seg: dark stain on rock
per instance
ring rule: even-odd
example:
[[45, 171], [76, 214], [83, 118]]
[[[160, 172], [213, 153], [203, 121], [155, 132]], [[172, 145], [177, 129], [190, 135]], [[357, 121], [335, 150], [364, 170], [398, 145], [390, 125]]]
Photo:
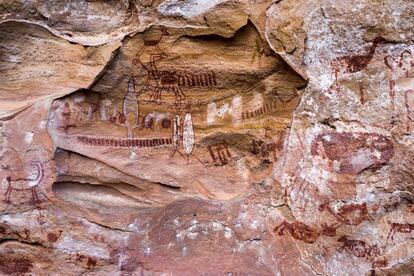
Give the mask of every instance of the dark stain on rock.
[[22, 258], [16, 258], [10, 257], [6, 255], [1, 254], [0, 257], [0, 271], [6, 275], [10, 275], [16, 273], [29, 273], [33, 267], [33, 266], [32, 262], [28, 259]]
[[48, 233], [47, 236], [48, 241], [54, 243], [58, 240], [59, 236], [57, 234], [53, 233]]
[[332, 161], [336, 161], [338, 166], [335, 166], [335, 171], [339, 173], [352, 174], [357, 174], [366, 169], [375, 170], [380, 168], [390, 161], [394, 154], [394, 147], [392, 141], [387, 137], [376, 133], [346, 132], [332, 132], [330, 133], [323, 133], [317, 136], [313, 142], [311, 150], [311, 155], [320, 155]]
[[87, 267], [89, 268], [93, 268], [95, 267], [97, 262], [94, 258], [88, 257], [87, 263]]
[[86, 258], [84, 255], [82, 255], [76, 254], [76, 261], [81, 262]]

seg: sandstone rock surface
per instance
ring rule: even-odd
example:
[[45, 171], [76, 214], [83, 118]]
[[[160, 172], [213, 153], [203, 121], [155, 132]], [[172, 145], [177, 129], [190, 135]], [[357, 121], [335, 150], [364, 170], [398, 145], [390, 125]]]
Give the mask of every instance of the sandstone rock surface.
[[414, 190], [413, 186], [414, 150], [414, 3], [408, 0], [380, 1], [285, 0], [281, 1], [221, 0], [41, 1], [4, 0], [0, 4], [0, 180], [0, 275], [411, 275], [414, 270]]

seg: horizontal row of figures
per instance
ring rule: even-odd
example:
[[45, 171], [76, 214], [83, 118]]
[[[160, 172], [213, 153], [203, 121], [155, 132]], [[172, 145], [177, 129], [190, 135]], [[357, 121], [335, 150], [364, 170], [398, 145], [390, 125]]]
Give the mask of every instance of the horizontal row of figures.
[[[70, 128], [83, 123], [102, 121], [122, 126], [130, 125], [140, 129], [156, 130], [171, 129], [174, 114], [171, 112], [171, 108], [166, 111], [158, 111], [158, 110], [143, 112], [140, 106], [140, 101], [128, 102], [126, 98], [120, 102], [107, 99], [99, 100], [96, 103], [87, 101], [85, 95], [74, 95], [68, 99], [56, 101], [53, 106], [49, 121], [55, 129], [62, 129], [66, 131]], [[227, 102], [223, 101], [220, 105], [214, 102], [207, 104], [206, 108], [199, 118], [204, 118], [206, 124], [209, 125], [219, 124], [224, 121], [229, 121], [235, 124], [261, 116], [269, 115], [277, 111], [279, 105], [279, 101], [270, 101], [266, 102], [261, 95], [254, 97], [249, 104], [248, 110], [244, 111], [243, 104], [241, 96], [235, 96]], [[199, 106], [197, 110], [203, 108]]]

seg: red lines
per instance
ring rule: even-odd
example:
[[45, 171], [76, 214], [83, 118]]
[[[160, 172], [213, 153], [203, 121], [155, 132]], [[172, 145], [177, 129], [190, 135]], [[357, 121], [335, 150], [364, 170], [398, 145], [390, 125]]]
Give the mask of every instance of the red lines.
[[268, 103], [261, 107], [253, 111], [246, 111], [242, 112], [242, 120], [248, 119], [262, 115], [264, 115], [263, 114], [275, 109], [277, 104], [277, 102], [271, 102], [273, 103]]
[[215, 73], [214, 72], [202, 73], [195, 74], [184, 71], [185, 72], [182, 72], [178, 73], [179, 77], [179, 84], [180, 86], [189, 88], [194, 87], [212, 87], [217, 85]]
[[154, 147], [158, 147], [172, 144], [172, 138], [154, 138], [146, 139], [124, 138], [113, 138], [107, 137], [85, 136], [77, 136], [77, 140], [81, 143], [88, 145], [95, 146], [111, 147], [128, 148], [139, 148]]

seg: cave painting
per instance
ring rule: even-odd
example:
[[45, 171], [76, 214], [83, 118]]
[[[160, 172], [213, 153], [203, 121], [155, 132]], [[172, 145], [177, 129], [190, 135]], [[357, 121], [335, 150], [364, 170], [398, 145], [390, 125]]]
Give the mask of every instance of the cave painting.
[[274, 229], [274, 232], [278, 234], [279, 236], [283, 236], [285, 232], [287, 232], [295, 239], [303, 241], [307, 243], [314, 243], [320, 235], [320, 232], [316, 229], [308, 225], [298, 221], [295, 221], [292, 223], [285, 221], [284, 221]]
[[[162, 93], [173, 93], [175, 100], [174, 105], [182, 105], [187, 98], [182, 88], [207, 87], [211, 87], [217, 85], [216, 77], [214, 72], [200, 73], [192, 73], [185, 70], [167, 69], [160, 69], [158, 63], [158, 62], [167, 58], [167, 54], [158, 46], [163, 36], [168, 35], [168, 31], [164, 27], [160, 28], [156, 28], [154, 27], [145, 32], [143, 36], [143, 40], [144, 44], [138, 52], [132, 62], [135, 65], [141, 65], [146, 72], [146, 78], [145, 83], [138, 93], [140, 95], [146, 92], [150, 93], [149, 97], [147, 101], [159, 104], [163, 104]], [[142, 61], [142, 56], [147, 50], [149, 53], [149, 63]]]
[[395, 233], [410, 233], [413, 231], [414, 233], [414, 223], [398, 223], [387, 221], [387, 222], [390, 226], [391, 227], [389, 233], [387, 237], [387, 243], [389, 240], [393, 241]]
[[[338, 93], [340, 90], [340, 84], [338, 81], [338, 77], [340, 73], [345, 74], [351, 74], [359, 72], [367, 67], [371, 61], [379, 44], [384, 42], [384, 38], [378, 37], [372, 41], [372, 45], [366, 49], [365, 53], [361, 54], [354, 55], [350, 55], [338, 57], [331, 61], [331, 66], [334, 77], [334, 83], [335, 89]], [[363, 105], [365, 101], [363, 87], [361, 83], [359, 83], [360, 93], [360, 101]]]
[[140, 139], [118, 138], [108, 137], [88, 136], [77, 136], [77, 140], [81, 143], [87, 145], [94, 146], [98, 146], [118, 148], [138, 148], [155, 147], [159, 147], [173, 144], [172, 143], [172, 139], [167, 137], [165, 138]]
[[324, 133], [319, 135], [314, 139], [311, 150], [311, 155], [318, 155], [329, 161], [329, 169], [340, 174], [357, 174], [366, 169], [374, 170], [382, 167], [390, 161], [394, 154], [394, 148], [390, 138], [374, 133], [369, 133], [334, 132], [330, 133]]
[[319, 210], [323, 212], [327, 211], [334, 216], [340, 225], [342, 224], [355, 226], [360, 224], [365, 220], [369, 219], [368, 209], [366, 203], [360, 204], [354, 204], [352, 203], [339, 207], [337, 211], [333, 210], [329, 203], [324, 203], [319, 206]]
[[[286, 232], [294, 239], [305, 243], [312, 244], [318, 241], [320, 236], [336, 237], [336, 230], [339, 226], [329, 226], [323, 223], [320, 228], [308, 225], [302, 222], [298, 221], [289, 222], [285, 220], [274, 228], [274, 233], [282, 237]], [[371, 263], [372, 268], [386, 267], [389, 263], [384, 255], [384, 249], [375, 244], [372, 245], [365, 241], [356, 239], [353, 239], [346, 235], [342, 235], [336, 240], [343, 244], [337, 249], [338, 253], [342, 253], [346, 252], [358, 258], [362, 258]]]
[[320, 228], [314, 227], [316, 226], [311, 226], [300, 221], [296, 220], [292, 222], [284, 221], [274, 228], [273, 232], [279, 236], [284, 236], [285, 232], [289, 234], [292, 238], [311, 244], [317, 241], [321, 235], [333, 237], [336, 233], [336, 227], [327, 225], [328, 224], [322, 224]]
[[367, 49], [366, 53], [358, 55], [350, 56], [345, 56], [339, 57], [335, 59], [331, 62], [332, 70], [335, 76], [335, 80], [337, 81], [339, 73], [353, 73], [358, 72], [364, 69], [369, 63], [372, 59], [374, 55], [376, 49], [378, 45], [383, 39], [379, 37], [373, 41], [371, 46]]
[[211, 157], [214, 164], [218, 166], [222, 166], [227, 165], [230, 161], [232, 157], [231, 153], [230, 152], [228, 144], [225, 142], [223, 143], [219, 143], [215, 145], [211, 145], [207, 147]]
[[[120, 50], [93, 86], [57, 100], [53, 103], [49, 118], [48, 129], [57, 147], [85, 155], [99, 155], [109, 163], [124, 160], [138, 173], [140, 165], [149, 162], [175, 170], [179, 182], [198, 171], [200, 182], [207, 183], [203, 179], [217, 178], [214, 188], [217, 194], [221, 186], [230, 185], [225, 191], [233, 195], [242, 192], [238, 185], [247, 185], [249, 178], [262, 179], [269, 176], [283, 149], [286, 131], [299, 100], [298, 89], [304, 86], [304, 81], [277, 56], [262, 54], [260, 63], [251, 63], [251, 55], [259, 35], [252, 25], [241, 29], [238, 35], [228, 40], [217, 37], [197, 37], [177, 36], [176, 30], [158, 26], [153, 26], [144, 32], [133, 37]], [[240, 66], [234, 67], [234, 57], [246, 56]], [[157, 165], [145, 170], [155, 173]]]
[[122, 112], [123, 117], [120, 123], [127, 128], [128, 134], [128, 138], [133, 138], [134, 134], [133, 130], [139, 126], [139, 102], [136, 96], [135, 90], [134, 79], [133, 77], [130, 77], [128, 81], [128, 87], [127, 92], [122, 101]]
[[[190, 157], [193, 157], [202, 164], [203, 163], [197, 156], [193, 154], [195, 143], [195, 137], [191, 113], [185, 113], [184, 120], [182, 126], [180, 123], [180, 116], [178, 115], [175, 116], [174, 120], [173, 143], [173, 151], [171, 155], [171, 159], [177, 153], [187, 161], [188, 165], [190, 161]], [[180, 145], [182, 146], [184, 151], [185, 155], [180, 151]], [[182, 132], [180, 131], [182, 127]]]
[[[27, 164], [24, 163], [17, 152], [11, 148], [5, 148], [1, 154], [2, 154], [1, 158], [2, 164], [1, 170], [4, 175], [2, 182], [2, 186], [7, 190], [4, 194], [4, 201], [9, 204], [13, 202], [12, 197], [15, 193], [30, 193], [32, 202], [36, 203], [40, 201], [39, 198], [37, 189], [44, 177], [43, 164], [39, 161], [31, 161]], [[30, 170], [26, 171], [26, 166], [28, 166]]]
[[356, 257], [360, 258], [364, 258], [372, 264], [372, 268], [383, 267], [387, 267], [388, 263], [387, 259], [383, 255], [383, 250], [376, 245], [371, 245], [363, 240], [353, 239], [345, 235], [339, 238], [338, 241], [344, 244], [338, 250], [339, 253], [345, 251], [350, 254]]
[[253, 153], [260, 157], [261, 161], [267, 163], [271, 163], [275, 162], [278, 158], [278, 154], [282, 150], [283, 146], [283, 141], [285, 136], [285, 132], [281, 131], [274, 136], [270, 133], [270, 129], [265, 129], [266, 133], [263, 140], [253, 140], [252, 143], [253, 148], [252, 153]]

